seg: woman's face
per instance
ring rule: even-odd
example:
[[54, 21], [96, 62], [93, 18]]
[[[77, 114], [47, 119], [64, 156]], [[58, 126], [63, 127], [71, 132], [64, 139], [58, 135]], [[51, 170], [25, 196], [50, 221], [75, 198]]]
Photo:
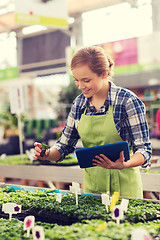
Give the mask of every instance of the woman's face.
[[100, 76], [99, 76], [90, 69], [88, 65], [82, 65], [77, 67], [72, 70], [73, 78], [74, 76], [76, 86], [81, 90], [85, 97], [89, 98], [95, 96], [93, 95], [97, 95], [98, 96], [104, 88], [104, 87], [106, 84], [106, 76], [107, 75], [103, 74]]

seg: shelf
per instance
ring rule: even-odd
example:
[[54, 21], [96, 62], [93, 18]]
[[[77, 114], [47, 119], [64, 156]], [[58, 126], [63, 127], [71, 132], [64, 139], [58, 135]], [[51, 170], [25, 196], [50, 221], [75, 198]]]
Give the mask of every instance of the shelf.
[[160, 140], [155, 138], [151, 138], [150, 141], [151, 139], [151, 144], [152, 148], [156, 150], [160, 150]]
[[83, 170], [78, 166], [67, 167], [51, 166], [46, 166], [42, 165], [38, 166], [26, 165], [0, 165], [0, 177], [11, 178], [27, 179], [32, 180], [48, 181], [63, 182], [77, 182], [82, 183], [83, 181]]
[[[83, 183], [83, 178], [84, 170], [79, 167], [80, 166], [70, 167], [46, 166], [38, 166], [18, 165], [1, 165], [0, 168], [0, 176], [6, 178], [12, 178], [27, 179], [34, 180], [49, 181], [58, 182], [56, 183], [64, 182], [68, 183], [73, 182], [77, 182], [81, 184]], [[160, 192], [160, 174], [148, 173], [141, 173], [142, 178], [143, 190], [146, 191], [156, 192]]]

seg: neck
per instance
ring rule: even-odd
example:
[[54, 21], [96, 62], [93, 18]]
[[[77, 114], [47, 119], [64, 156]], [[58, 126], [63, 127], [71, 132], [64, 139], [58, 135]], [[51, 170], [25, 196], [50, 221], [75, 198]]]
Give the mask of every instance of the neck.
[[90, 100], [94, 107], [95, 107], [96, 111], [98, 111], [98, 110], [104, 103], [107, 97], [110, 86], [109, 81], [108, 83], [104, 85], [103, 89], [97, 94], [92, 97], [91, 100]]
[[107, 97], [110, 86], [110, 83], [108, 82], [106, 82], [101, 90], [102, 91], [100, 91], [96, 94], [93, 96], [92, 95], [92, 99], [98, 100], [105, 99], [107, 98], [105, 97]]

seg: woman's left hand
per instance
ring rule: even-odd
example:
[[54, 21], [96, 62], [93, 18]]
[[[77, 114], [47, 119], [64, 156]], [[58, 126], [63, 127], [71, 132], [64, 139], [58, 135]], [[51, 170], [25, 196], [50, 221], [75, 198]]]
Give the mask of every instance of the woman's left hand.
[[123, 151], [121, 151], [120, 154], [120, 158], [118, 159], [114, 162], [112, 161], [103, 154], [98, 155], [100, 156], [95, 156], [95, 159], [91, 160], [93, 161], [93, 165], [102, 167], [108, 169], [122, 169], [126, 168], [124, 166], [124, 160], [125, 160]]

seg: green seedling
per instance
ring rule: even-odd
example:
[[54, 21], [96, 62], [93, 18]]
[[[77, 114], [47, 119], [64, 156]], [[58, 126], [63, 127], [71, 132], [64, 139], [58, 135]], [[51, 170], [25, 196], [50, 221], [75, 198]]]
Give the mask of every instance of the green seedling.
[[47, 149], [49, 149], [48, 145], [44, 144], [41, 144], [42, 150], [40, 156], [43, 157]]

